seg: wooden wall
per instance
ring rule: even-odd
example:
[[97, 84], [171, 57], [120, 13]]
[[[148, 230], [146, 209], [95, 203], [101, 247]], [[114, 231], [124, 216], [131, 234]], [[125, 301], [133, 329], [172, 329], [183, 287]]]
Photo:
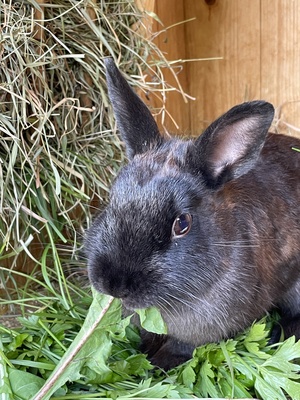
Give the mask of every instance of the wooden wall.
[[[233, 105], [247, 100], [264, 99], [273, 103], [278, 112], [275, 122], [281, 131], [299, 135], [297, 128], [300, 124], [300, 1], [282, 0], [145, 0], [144, 5], [147, 10], [154, 11], [162, 22], [163, 26], [157, 22], [153, 23], [152, 31], [162, 31], [156, 40], [158, 45], [167, 55], [168, 60], [194, 60], [183, 64], [183, 70], [178, 76], [185, 91], [197, 99], [186, 104], [178, 93], [170, 93], [168, 101], [168, 109], [176, 119], [181, 131], [196, 134], [200, 132], [213, 120]], [[177, 131], [169, 119], [165, 125], [168, 130]], [[208, 61], [200, 60], [212, 57], [222, 58]], [[292, 124], [296, 129], [290, 128], [286, 124]], [[178, 24], [172, 28], [164, 30], [174, 24]], [[188, 21], [182, 24], [177, 23]]]

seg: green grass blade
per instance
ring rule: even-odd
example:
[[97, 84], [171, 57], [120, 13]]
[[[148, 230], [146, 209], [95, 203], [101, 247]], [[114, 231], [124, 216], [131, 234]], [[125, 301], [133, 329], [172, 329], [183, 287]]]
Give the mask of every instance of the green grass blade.
[[80, 377], [80, 369], [85, 362], [87, 357], [90, 357], [90, 353], [91, 349], [85, 346], [101, 323], [108, 310], [112, 307], [119, 307], [118, 301], [108, 296], [103, 296], [96, 294], [94, 299], [82, 328], [68, 350], [63, 357], [53, 373], [45, 384], [40, 390], [31, 400], [48, 400], [55, 391], [63, 386], [68, 381], [74, 381]]

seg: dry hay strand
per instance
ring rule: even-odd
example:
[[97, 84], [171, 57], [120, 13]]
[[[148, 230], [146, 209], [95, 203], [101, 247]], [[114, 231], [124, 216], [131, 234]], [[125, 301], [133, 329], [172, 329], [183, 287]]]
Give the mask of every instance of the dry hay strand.
[[[103, 59], [108, 56], [114, 57], [131, 84], [145, 93], [150, 91], [163, 99], [167, 90], [181, 90], [180, 86], [171, 89], [164, 81], [163, 68], [171, 68], [164, 56], [152, 41], [151, 34], [144, 35], [145, 29], [144, 23], [146, 14], [137, 8], [134, 1], [116, 1], [71, 0], [47, 1], [24, 0], [19, 2], [9, 1], [0, 1], [1, 18], [0, 121], [0, 265], [28, 272], [30, 262], [36, 265], [51, 237], [54, 243], [67, 243], [70, 258], [77, 248], [78, 238], [90, 221], [92, 208], [96, 208], [106, 200], [109, 183], [123, 161], [122, 147], [117, 134], [112, 111], [107, 98]], [[6, 277], [2, 276], [2, 289], [6, 287]]]

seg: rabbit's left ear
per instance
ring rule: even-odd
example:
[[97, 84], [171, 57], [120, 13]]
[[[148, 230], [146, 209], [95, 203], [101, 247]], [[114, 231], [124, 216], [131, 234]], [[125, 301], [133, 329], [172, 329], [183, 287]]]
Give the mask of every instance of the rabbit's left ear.
[[116, 66], [112, 58], [108, 58], [104, 60], [106, 68], [106, 75], [109, 97], [112, 104], [119, 131], [123, 140], [124, 140], [128, 157], [131, 158], [136, 154], [144, 153], [146, 151], [161, 144], [163, 139], [159, 132], [157, 125], [150, 111], [138, 96], [134, 92]]
[[255, 167], [258, 158], [267, 136], [268, 130], [274, 117], [274, 108], [270, 103], [263, 101], [252, 101], [235, 106], [211, 124], [197, 140], [191, 148], [187, 158], [187, 163], [192, 171], [199, 173], [201, 171], [208, 185], [214, 187], [220, 186], [230, 180], [235, 179], [245, 174]]

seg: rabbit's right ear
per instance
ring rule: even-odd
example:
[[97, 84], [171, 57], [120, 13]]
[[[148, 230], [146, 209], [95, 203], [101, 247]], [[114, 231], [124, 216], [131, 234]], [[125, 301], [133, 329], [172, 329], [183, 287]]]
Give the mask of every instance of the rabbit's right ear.
[[150, 111], [147, 107], [131, 88], [115, 64], [112, 58], [108, 58], [104, 60], [106, 68], [106, 75], [109, 97], [112, 104], [119, 131], [121, 136], [125, 143], [127, 155], [130, 159], [136, 154], [142, 153], [161, 144], [163, 139], [159, 132], [157, 125]]
[[254, 101], [244, 103], [234, 107], [211, 124], [199, 138], [195, 142], [191, 147], [187, 156], [187, 167], [198, 175], [200, 172], [205, 179], [208, 186], [217, 187], [233, 179], [235, 179], [245, 174], [254, 168], [263, 146], [274, 115], [274, 108], [270, 103], [263, 101]]

